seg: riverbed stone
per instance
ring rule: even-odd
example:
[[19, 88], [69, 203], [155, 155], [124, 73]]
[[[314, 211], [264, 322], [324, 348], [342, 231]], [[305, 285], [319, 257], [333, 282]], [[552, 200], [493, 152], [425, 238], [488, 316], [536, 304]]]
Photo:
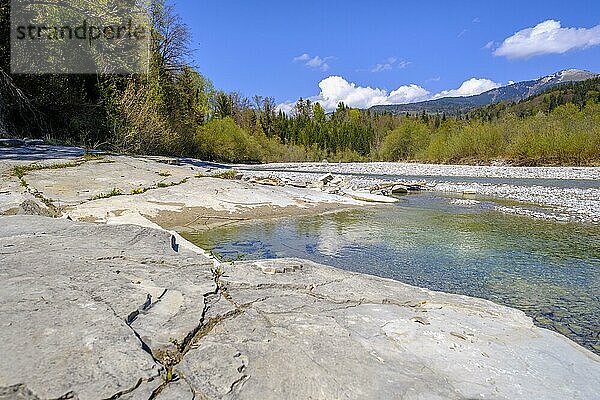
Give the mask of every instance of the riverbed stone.
[[[304, 188], [269, 186], [236, 180], [229, 180], [207, 177], [206, 174], [211, 168], [209, 163], [186, 159], [179, 160], [178, 165], [167, 164], [156, 158], [104, 154], [97, 157], [83, 157], [83, 149], [44, 146], [33, 146], [18, 148], [0, 148], [0, 214], [39, 214], [57, 216], [68, 216], [75, 220], [105, 223], [136, 223], [142, 219], [149, 220], [167, 229], [186, 230], [205, 229], [209, 226], [232, 222], [232, 218], [248, 219], [263, 216], [287, 216], [305, 212], [327, 211], [343, 207], [360, 206], [364, 203], [345, 197]], [[42, 165], [50, 168], [27, 171], [22, 182], [12, 170], [17, 166], [26, 166]]]

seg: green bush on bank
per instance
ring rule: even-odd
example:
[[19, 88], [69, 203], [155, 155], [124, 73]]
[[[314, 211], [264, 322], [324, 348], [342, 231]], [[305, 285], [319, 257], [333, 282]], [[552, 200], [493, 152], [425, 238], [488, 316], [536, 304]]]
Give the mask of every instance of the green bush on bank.
[[379, 152], [379, 157], [388, 161], [401, 161], [410, 160], [441, 163], [487, 163], [499, 159], [525, 165], [593, 165], [600, 164], [600, 105], [591, 101], [582, 109], [573, 104], [561, 105], [549, 113], [539, 113], [531, 117], [521, 118], [508, 114], [497, 120], [485, 122], [480, 121], [448, 120], [436, 128], [418, 119], [408, 120], [389, 133], [384, 139]]
[[203, 159], [210, 159], [218, 161], [235, 162], [257, 162], [261, 160], [261, 154], [260, 147], [256, 140], [236, 124], [230, 117], [222, 119], [214, 120], [197, 128], [195, 140], [199, 152], [198, 156]]

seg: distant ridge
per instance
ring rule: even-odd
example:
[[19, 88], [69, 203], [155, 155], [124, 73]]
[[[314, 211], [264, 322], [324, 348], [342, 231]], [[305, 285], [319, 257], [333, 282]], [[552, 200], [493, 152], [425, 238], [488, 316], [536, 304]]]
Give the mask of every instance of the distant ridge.
[[380, 113], [388, 112], [393, 114], [414, 113], [419, 113], [423, 112], [432, 113], [445, 113], [449, 115], [453, 115], [469, 111], [475, 108], [504, 101], [509, 102], [516, 102], [541, 93], [560, 84], [578, 82], [598, 77], [600, 77], [600, 74], [594, 73], [589, 71], [574, 69], [568, 69], [534, 80], [520, 82], [490, 90], [478, 95], [463, 97], [449, 97], [421, 102], [407, 104], [379, 105], [373, 106], [369, 110], [373, 112]]

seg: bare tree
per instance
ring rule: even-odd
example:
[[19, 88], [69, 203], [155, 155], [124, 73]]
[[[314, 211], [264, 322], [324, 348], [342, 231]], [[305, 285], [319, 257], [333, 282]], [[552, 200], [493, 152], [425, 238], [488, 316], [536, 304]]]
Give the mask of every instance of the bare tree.
[[178, 70], [187, 65], [186, 60], [192, 53], [190, 46], [190, 32], [189, 28], [182, 20], [180, 16], [176, 13], [174, 5], [169, 3], [165, 0], [154, 0], [151, 5], [150, 13], [153, 28], [152, 43], [152, 48], [164, 63], [168, 70]]

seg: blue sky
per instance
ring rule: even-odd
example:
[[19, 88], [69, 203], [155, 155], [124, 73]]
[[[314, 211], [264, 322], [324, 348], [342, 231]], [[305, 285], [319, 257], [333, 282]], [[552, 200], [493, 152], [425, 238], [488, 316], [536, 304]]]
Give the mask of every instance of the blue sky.
[[[573, 1], [435, 1], [429, 0], [413, 1], [387, 0], [371, 1], [245, 1], [222, 0], [218, 1], [174, 0], [177, 10], [192, 30], [195, 65], [220, 89], [240, 92], [248, 96], [256, 94], [274, 97], [278, 103], [292, 102], [301, 97], [334, 102], [343, 98], [356, 106], [385, 101], [406, 102], [435, 97], [441, 92], [451, 95], [469, 94], [512, 81], [528, 80], [567, 68], [577, 68], [600, 72], [600, 5], [597, 0]], [[455, 90], [472, 78], [460, 91]]]

